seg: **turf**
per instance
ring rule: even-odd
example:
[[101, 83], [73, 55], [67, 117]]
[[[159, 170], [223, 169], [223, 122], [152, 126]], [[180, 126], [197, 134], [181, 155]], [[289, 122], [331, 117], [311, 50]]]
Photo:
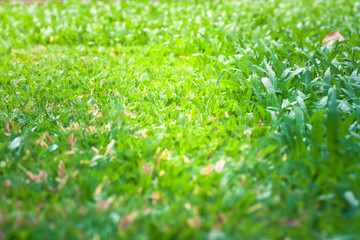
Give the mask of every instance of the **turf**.
[[[360, 239], [360, 162], [360, 47], [360, 1], [337, 0], [299, 1], [189, 1], [76, 2], [36, 4], [17, 4], [3, 3], [0, 8], [0, 239], [78, 239]], [[346, 40], [331, 42], [322, 47], [322, 39], [333, 30], [339, 30]]]

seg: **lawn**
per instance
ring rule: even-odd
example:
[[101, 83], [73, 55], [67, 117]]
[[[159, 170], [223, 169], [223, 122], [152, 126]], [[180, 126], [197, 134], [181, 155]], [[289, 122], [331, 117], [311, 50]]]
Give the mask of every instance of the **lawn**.
[[[287, 239], [318, 239], [341, 240], [360, 239], [360, 2], [344, 0], [224, 1], [124, 1], [12, 4], [5, 2], [0, 7], [0, 239]], [[338, 41], [322, 42], [324, 38], [335, 29], [344, 37]]]

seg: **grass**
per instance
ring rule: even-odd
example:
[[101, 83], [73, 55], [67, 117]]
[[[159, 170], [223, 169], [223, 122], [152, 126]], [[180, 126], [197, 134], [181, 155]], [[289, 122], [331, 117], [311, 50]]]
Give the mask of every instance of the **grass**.
[[[209, 1], [79, 2], [35, 4], [0, 4], [0, 239], [109, 239], [360, 239], [360, 177], [359, 173], [360, 141], [360, 71], [360, 5], [358, 1], [335, 0], [301, 1]], [[336, 28], [347, 40], [322, 46], [321, 40]]]

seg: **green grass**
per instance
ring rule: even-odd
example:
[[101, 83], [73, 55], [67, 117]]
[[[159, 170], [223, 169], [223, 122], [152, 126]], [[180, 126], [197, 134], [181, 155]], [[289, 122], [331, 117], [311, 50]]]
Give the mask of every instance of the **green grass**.
[[[23, 5], [4, 3], [0, 10], [0, 239], [85, 239], [343, 239], [360, 239], [360, 162], [360, 2], [344, 0], [292, 1], [257, 1], [96, 2], [82, 3], [78, 2]], [[323, 48], [321, 40], [336, 28], [345, 37], [345, 41], [331, 43]]]

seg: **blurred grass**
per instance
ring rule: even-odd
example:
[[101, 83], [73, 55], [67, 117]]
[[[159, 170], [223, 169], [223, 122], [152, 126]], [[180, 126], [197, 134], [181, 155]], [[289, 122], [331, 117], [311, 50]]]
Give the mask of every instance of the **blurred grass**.
[[[360, 3], [356, 1], [181, 1], [77, 2], [34, 4], [0, 4], [0, 133], [0, 219], [0, 239], [58, 239], [64, 236], [69, 239], [141, 239], [359, 239], [359, 156], [360, 152], [359, 113], [359, 17]], [[323, 38], [337, 28], [346, 40], [321, 47]]]

